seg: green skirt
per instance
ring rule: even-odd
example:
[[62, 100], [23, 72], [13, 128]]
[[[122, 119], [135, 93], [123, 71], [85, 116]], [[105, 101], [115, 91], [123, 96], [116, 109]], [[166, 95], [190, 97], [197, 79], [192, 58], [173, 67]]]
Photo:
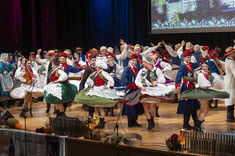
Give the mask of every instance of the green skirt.
[[181, 98], [182, 100], [187, 99], [196, 99], [213, 98], [229, 98], [229, 96], [230, 96], [228, 92], [224, 91], [220, 91], [211, 89], [207, 89], [198, 88], [191, 90], [187, 90], [181, 93]]
[[[55, 91], [56, 92], [61, 91], [62, 93], [62, 99], [58, 98], [59, 97], [54, 96], [51, 94], [49, 93], [47, 96], [47, 92], [48, 91], [44, 90], [44, 98], [47, 103], [56, 104], [60, 104], [68, 102], [73, 101], [75, 96], [77, 93], [77, 87], [75, 85], [71, 84], [68, 82], [61, 82], [60, 85], [61, 83], [61, 88], [57, 90], [55, 86], [54, 92]], [[55, 84], [50, 84], [49, 82], [50, 85], [54, 87], [53, 85], [57, 85]], [[57, 87], [58, 89], [58, 86]]]
[[76, 96], [74, 100], [77, 103], [88, 105], [94, 107], [111, 107], [115, 105], [116, 103], [120, 101], [121, 100], [114, 100], [107, 98], [95, 96], [90, 96], [85, 94], [88, 92], [89, 92], [90, 88], [86, 88], [86, 89], [79, 91]]

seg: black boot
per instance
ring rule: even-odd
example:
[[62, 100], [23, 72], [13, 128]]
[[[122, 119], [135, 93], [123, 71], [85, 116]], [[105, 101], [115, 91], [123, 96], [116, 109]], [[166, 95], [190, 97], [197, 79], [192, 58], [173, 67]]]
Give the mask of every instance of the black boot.
[[[218, 100], [210, 100], [209, 103], [209, 108], [217, 108], [218, 106]], [[215, 105], [213, 106], [212, 107], [212, 102], [215, 101]]]
[[204, 121], [205, 120], [201, 121], [197, 119], [197, 120], [193, 129], [195, 130], [193, 131], [199, 132], [203, 132], [201, 128], [201, 125]]
[[30, 110], [30, 117], [33, 117], [32, 110], [32, 108], [30, 108], [29, 112]]
[[148, 126], [147, 130], [151, 130], [152, 128], [152, 123], [151, 119], [147, 119], [148, 125]]
[[111, 107], [110, 110], [111, 116], [115, 116], [113, 111], [114, 107]]
[[155, 112], [156, 117], [160, 117], [160, 114], [159, 116], [158, 111], [159, 107], [156, 107], [156, 114]]
[[49, 113], [50, 111], [51, 104], [49, 103], [47, 103], [47, 108], [46, 113]]
[[53, 114], [56, 114], [56, 112], [57, 114], [56, 109], [54, 105], [54, 110]]
[[10, 108], [10, 106], [8, 104], [8, 100], [5, 100], [2, 105], [3, 108], [6, 109]]
[[235, 122], [234, 113], [234, 105], [230, 106], [228, 106], [227, 109], [227, 122]]
[[155, 127], [154, 118], [155, 117], [151, 117], [151, 125], [153, 129]]
[[191, 128], [193, 127], [189, 125], [189, 123], [190, 115], [186, 114], [184, 114], [184, 121], [183, 128], [189, 130], [193, 129]]
[[214, 108], [218, 108], [218, 100], [215, 100], [215, 104]]
[[20, 114], [20, 117], [27, 118], [26, 113], [26, 108], [23, 108]]
[[100, 124], [98, 128], [101, 129], [105, 128], [104, 118], [101, 118], [100, 120]]
[[63, 103], [64, 109], [64, 111], [65, 113], [68, 106], [68, 103]]
[[132, 119], [133, 127], [141, 127], [142, 125], [137, 122], [138, 118], [138, 114], [137, 116], [133, 116]]
[[209, 100], [209, 108], [213, 108], [212, 105], [213, 99]]
[[133, 117], [131, 116], [127, 116], [128, 122], [128, 127], [133, 127]]

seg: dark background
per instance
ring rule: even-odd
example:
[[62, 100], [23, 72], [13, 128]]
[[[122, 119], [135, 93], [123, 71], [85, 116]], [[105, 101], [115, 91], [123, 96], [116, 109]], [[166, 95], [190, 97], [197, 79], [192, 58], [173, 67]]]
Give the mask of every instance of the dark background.
[[151, 17], [150, 12], [151, 4], [149, 0], [0, 0], [0, 52], [13, 52], [16, 50], [21, 50], [26, 55], [31, 51], [40, 48], [47, 50], [56, 48], [59, 49], [73, 49], [77, 46], [82, 46], [86, 51], [94, 47], [103, 46], [101, 45], [112, 46], [119, 45], [119, 38], [125, 39], [129, 43], [134, 44], [138, 43], [144, 45], [148, 45], [151, 41], [156, 43], [164, 39], [166, 43], [170, 42], [174, 44], [178, 43], [182, 40], [190, 41], [194, 44], [207, 45], [211, 48], [218, 46], [224, 51], [226, 47], [233, 45], [234, 32], [200, 33], [170, 34], [150, 34], [151, 30]]

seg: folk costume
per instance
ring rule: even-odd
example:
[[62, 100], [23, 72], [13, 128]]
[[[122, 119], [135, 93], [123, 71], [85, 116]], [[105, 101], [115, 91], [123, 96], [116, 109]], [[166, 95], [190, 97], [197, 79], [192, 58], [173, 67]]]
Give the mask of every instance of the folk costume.
[[213, 84], [215, 79], [214, 78], [211, 74], [210, 71], [203, 71], [202, 69], [198, 75], [197, 81], [198, 83], [198, 88], [191, 90], [187, 90], [182, 93], [181, 94], [181, 99], [197, 99], [199, 100], [201, 104], [201, 109], [198, 118], [194, 127], [194, 130], [199, 132], [203, 132], [201, 128], [201, 124], [204, 122], [204, 118], [208, 112], [210, 98], [229, 98], [229, 93], [225, 92], [226, 91], [221, 91], [213, 89], [212, 84], [212, 82]]
[[227, 122], [235, 122], [234, 114], [235, 96], [235, 63], [235, 59], [230, 56], [229, 55], [235, 52], [235, 49], [232, 47], [228, 47], [226, 50], [224, 57], [227, 56], [227, 58], [225, 60], [225, 67], [226, 73], [224, 83], [225, 81], [225, 90], [230, 94], [230, 98], [229, 99], [225, 99], [225, 104], [227, 107]]
[[20, 114], [21, 117], [26, 117], [25, 113], [27, 112], [28, 108], [30, 109], [30, 113], [31, 117], [33, 116], [32, 113], [32, 97], [37, 98], [41, 96], [43, 96], [43, 89], [40, 88], [36, 86], [36, 84], [39, 80], [39, 76], [37, 72], [37, 71], [32, 68], [23, 67], [19, 67], [21, 68], [18, 68], [15, 74], [15, 78], [21, 81], [21, 86], [16, 88], [11, 91], [11, 96], [14, 98], [19, 99], [23, 99], [24, 97], [24, 105], [22, 110]]
[[105, 116], [104, 109], [102, 108], [107, 107], [111, 107], [115, 105], [116, 103], [120, 101], [120, 97], [115, 93], [114, 89], [110, 88], [114, 86], [114, 83], [113, 78], [106, 72], [102, 70], [107, 69], [107, 64], [102, 60], [97, 60], [96, 63], [97, 71], [91, 74], [87, 80], [86, 84], [90, 87], [80, 91], [76, 96], [74, 101], [78, 103], [85, 104], [89, 106], [95, 107], [95, 112], [97, 116], [100, 115], [103, 117], [100, 119], [100, 123], [99, 128], [104, 128], [105, 126], [104, 118]]
[[14, 67], [8, 62], [7, 57], [8, 59], [8, 53], [2, 53], [0, 57], [0, 95], [1, 93], [2, 100], [4, 100], [3, 104], [3, 108], [7, 109], [8, 107], [9, 109], [8, 100], [10, 97], [9, 91], [12, 89], [13, 85], [13, 81], [11, 77], [12, 73], [13, 75]]
[[[159, 104], [161, 99], [169, 101], [171, 100], [175, 100], [174, 96], [172, 92], [176, 89], [174, 85], [170, 85], [166, 86], [163, 84], [167, 81], [166, 80], [162, 72], [159, 68], [154, 67], [151, 58], [146, 56], [147, 57], [143, 57], [143, 61], [144, 61], [150, 65], [150, 67], [146, 67], [141, 69], [138, 73], [136, 78], [135, 83], [141, 90], [139, 98], [140, 102], [143, 103], [145, 111], [145, 113], [148, 123], [148, 130], [150, 130], [155, 127], [154, 119], [156, 106], [156, 104]], [[158, 81], [158, 84], [154, 87], [152, 83], [155, 81]], [[143, 91], [142, 88], [146, 88]]]
[[77, 93], [77, 87], [74, 85], [69, 83], [67, 79], [68, 76], [67, 75], [60, 67], [55, 67], [57, 68], [54, 68], [50, 71], [49, 76], [51, 82], [47, 85], [46, 86], [44, 90], [44, 98], [47, 103], [56, 104], [60, 104], [72, 101]]
[[198, 87], [192, 90], [187, 90], [181, 93], [181, 99], [202, 99], [219, 98], [229, 98], [229, 94], [227, 92], [218, 90], [213, 87], [212, 88], [212, 83], [215, 83], [216, 81], [210, 72], [206, 72], [202, 70], [201, 70], [198, 75], [197, 81], [198, 83]]
[[[195, 88], [194, 83], [196, 80], [194, 77], [194, 69], [198, 68], [200, 63], [200, 61], [196, 63], [189, 63], [183, 62], [180, 67], [177, 74], [175, 84], [175, 86], [176, 90], [179, 86], [181, 89], [181, 94], [183, 91], [190, 90], [191, 90]], [[200, 109], [200, 104], [198, 100], [196, 99], [182, 100], [182, 98], [179, 102], [179, 103], [177, 111], [178, 114], [184, 114], [184, 121], [183, 128], [189, 129], [193, 128], [189, 125], [190, 114], [191, 114], [194, 121], [194, 124], [197, 120], [197, 110]], [[183, 57], [190, 56], [192, 55], [192, 52], [190, 50], [186, 50], [183, 54]], [[183, 82], [182, 84], [180, 83]]]
[[[126, 115], [128, 120], [128, 127], [132, 127], [141, 126], [141, 125], [137, 123], [138, 115], [140, 115], [144, 113], [143, 107], [142, 103], [139, 102], [139, 99], [135, 100], [134, 101], [134, 102], [130, 104], [127, 100], [129, 95], [132, 99], [132, 94], [136, 94], [138, 88], [135, 83], [135, 80], [139, 69], [129, 64], [124, 70], [122, 74], [122, 78], [121, 79], [123, 83], [124, 83], [126, 87], [125, 92], [124, 103], [122, 113], [122, 115]], [[134, 59], [138, 59], [138, 57], [135, 53], [130, 56], [130, 60]], [[135, 95], [134, 97], [136, 97]]]
[[[93, 66], [91, 65], [86, 68], [81, 81], [79, 87], [79, 91], [83, 90], [85, 88], [85, 84], [87, 80], [92, 73], [96, 71], [96, 68]], [[83, 103], [82, 109], [88, 112], [89, 112], [89, 116], [93, 117], [94, 109], [95, 108], [87, 105], [84, 105]]]
[[[47, 60], [46, 58], [42, 59], [40, 58], [40, 54], [37, 54], [36, 57], [36, 62], [41, 64], [44, 68], [45, 70], [42, 72], [46, 75], [43, 76], [44, 79], [43, 80], [41, 79], [42, 82], [40, 83], [44, 84], [42, 86], [44, 89], [46, 85], [50, 83], [49, 73], [53, 68], [52, 61], [54, 60]], [[49, 50], [47, 54], [48, 55], [55, 55], [55, 51], [53, 50]], [[50, 109], [50, 103], [47, 103], [47, 108], [46, 113], [49, 113]]]
[[[107, 72], [103, 71], [103, 69], [107, 69], [107, 67], [106, 63], [102, 60], [97, 60], [95, 64], [103, 68], [91, 74], [87, 80], [86, 83], [88, 86], [91, 86], [91, 88], [87, 88], [83, 90], [82, 90], [77, 94], [75, 98], [75, 102], [88, 105], [94, 107], [107, 107], [114, 106], [120, 99], [120, 97], [116, 94], [114, 90], [109, 87], [113, 87], [114, 83], [113, 79]], [[107, 87], [109, 88], [104, 88]]]

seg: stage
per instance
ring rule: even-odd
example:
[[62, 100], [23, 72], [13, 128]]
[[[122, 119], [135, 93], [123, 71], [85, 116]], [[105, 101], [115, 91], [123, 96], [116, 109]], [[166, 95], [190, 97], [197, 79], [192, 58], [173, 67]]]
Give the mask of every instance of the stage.
[[[169, 138], [173, 133], [179, 134], [182, 127], [183, 117], [182, 115], [176, 114], [177, 107], [178, 103], [160, 103], [159, 113], [160, 117], [155, 119], [156, 127], [148, 132], [147, 127], [147, 122], [144, 115], [139, 116], [138, 122], [143, 125], [141, 128], [133, 127], [135, 128], [127, 128], [127, 120], [125, 116], [121, 116], [121, 122], [119, 130], [122, 133], [128, 132], [129, 133], [137, 133], [143, 136], [143, 145], [139, 148], [164, 151], [169, 151], [165, 144], [165, 139]], [[202, 127], [205, 133], [216, 133], [221, 131], [225, 132], [229, 129], [235, 128], [235, 123], [226, 123], [226, 108], [223, 101], [219, 101], [218, 108], [210, 109], [210, 111], [206, 117], [204, 123]], [[33, 117], [28, 117], [26, 121], [27, 121], [27, 131], [35, 131], [35, 129], [41, 126], [45, 126], [46, 122], [49, 122], [49, 117], [54, 117], [55, 115], [53, 113], [54, 109], [51, 105], [51, 110], [49, 114], [45, 114], [46, 108], [45, 102], [33, 103]], [[77, 117], [82, 120], [85, 115], [86, 117], [88, 113], [82, 110], [82, 105], [73, 103], [72, 106], [67, 109], [66, 115], [70, 117]], [[117, 118], [119, 112], [119, 108], [114, 110], [115, 116], [113, 117], [109, 116], [105, 118], [106, 125], [104, 130], [108, 132], [113, 131]], [[19, 117], [19, 114], [21, 110], [21, 107], [17, 107], [17, 102], [14, 107], [8, 109], [20, 122], [23, 126], [24, 129], [24, 119]], [[193, 125], [192, 118], [190, 124]]]

